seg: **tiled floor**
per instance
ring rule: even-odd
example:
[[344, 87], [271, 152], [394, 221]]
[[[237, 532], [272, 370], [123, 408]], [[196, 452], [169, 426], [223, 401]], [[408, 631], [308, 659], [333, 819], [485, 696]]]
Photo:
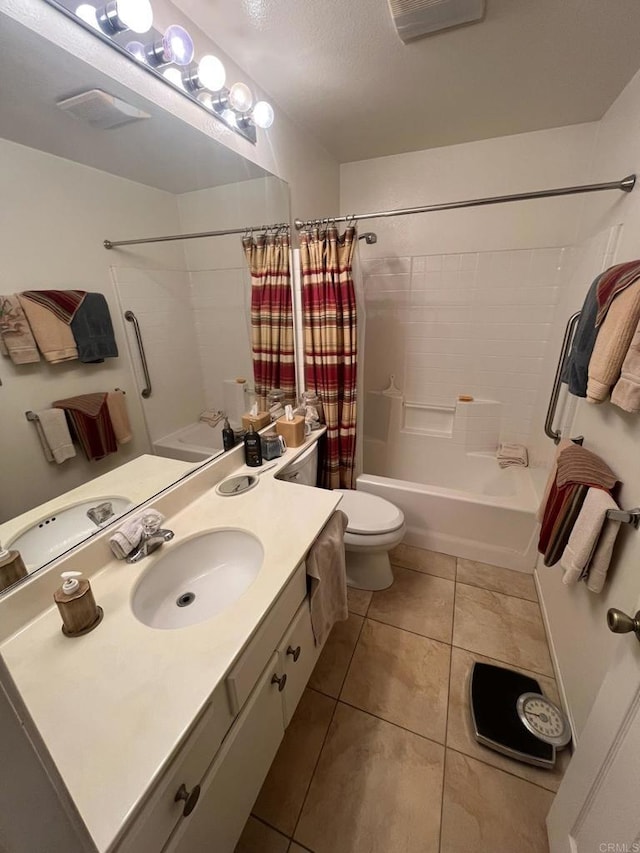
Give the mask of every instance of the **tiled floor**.
[[376, 593], [349, 589], [349, 620], [336, 625], [321, 656], [259, 796], [235, 853], [516, 853], [548, 853], [544, 820], [569, 757], [563, 752], [557, 769], [550, 772], [511, 760], [478, 744], [472, 734], [467, 696], [469, 670], [475, 660], [505, 664], [535, 677], [552, 700], [559, 701], [532, 576], [402, 545], [392, 554], [395, 582], [390, 589]]

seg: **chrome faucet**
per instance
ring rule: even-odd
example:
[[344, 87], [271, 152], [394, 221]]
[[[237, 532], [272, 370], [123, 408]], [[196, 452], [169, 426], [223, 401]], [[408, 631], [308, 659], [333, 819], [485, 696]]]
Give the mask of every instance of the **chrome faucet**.
[[106, 501], [95, 506], [86, 511], [86, 516], [99, 528], [102, 524], [115, 515], [113, 508], [112, 502]]
[[160, 528], [160, 523], [155, 517], [146, 517], [142, 519], [142, 534], [140, 542], [136, 548], [126, 558], [126, 563], [135, 563], [152, 553], [174, 537], [173, 531]]

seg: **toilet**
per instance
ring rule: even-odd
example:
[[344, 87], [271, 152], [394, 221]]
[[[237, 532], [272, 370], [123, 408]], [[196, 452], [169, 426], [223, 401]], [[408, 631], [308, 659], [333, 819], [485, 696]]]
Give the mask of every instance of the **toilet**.
[[[342, 498], [339, 507], [348, 517], [348, 524], [345, 533], [347, 584], [356, 588], [368, 590], [382, 590], [394, 583], [388, 552], [402, 542], [405, 532], [404, 514], [396, 506], [384, 499], [362, 491], [337, 489]], [[317, 476], [318, 448], [315, 442], [279, 475], [280, 479], [305, 485], [316, 486]]]

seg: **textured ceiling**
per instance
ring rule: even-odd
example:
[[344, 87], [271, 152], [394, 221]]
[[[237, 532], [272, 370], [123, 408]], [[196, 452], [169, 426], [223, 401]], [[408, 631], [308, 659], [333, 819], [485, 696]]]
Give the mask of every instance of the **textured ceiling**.
[[404, 46], [395, 32], [385, 0], [173, 0], [175, 4], [229, 54], [296, 120], [308, 128], [340, 162], [344, 162], [599, 119], [640, 65], [640, 3], [636, 0], [487, 0], [487, 16], [482, 23], [439, 33]]

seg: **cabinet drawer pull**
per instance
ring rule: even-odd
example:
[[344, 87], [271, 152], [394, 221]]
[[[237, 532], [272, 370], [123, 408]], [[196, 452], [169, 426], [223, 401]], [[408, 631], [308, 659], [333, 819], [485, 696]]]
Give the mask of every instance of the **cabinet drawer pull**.
[[285, 688], [287, 677], [286, 673], [279, 677], [278, 678], [277, 674], [273, 674], [271, 681], [271, 685], [277, 683], [279, 692], [282, 692]]
[[301, 650], [300, 644], [294, 649], [289, 645], [285, 653], [292, 656], [294, 662], [298, 662], [297, 661], [300, 656]]
[[182, 784], [175, 796], [174, 801], [178, 802], [184, 799], [185, 803], [183, 810], [183, 816], [188, 817], [194, 809], [199, 799], [201, 789], [199, 785], [197, 785], [189, 792], [184, 784]]

